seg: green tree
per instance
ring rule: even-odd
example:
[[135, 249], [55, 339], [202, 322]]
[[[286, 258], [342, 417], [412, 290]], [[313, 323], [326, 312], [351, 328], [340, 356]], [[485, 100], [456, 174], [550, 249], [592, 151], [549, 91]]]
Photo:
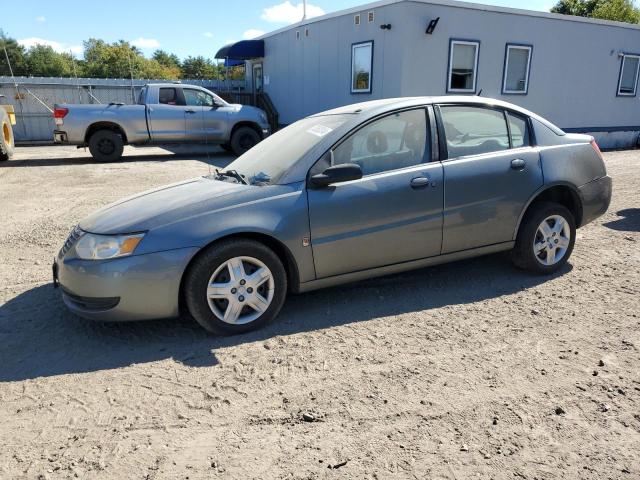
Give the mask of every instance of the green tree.
[[180, 68], [180, 61], [177, 55], [169, 53], [163, 50], [157, 50], [152, 54], [152, 59], [156, 61], [160, 64], [166, 67]]
[[70, 54], [66, 53], [59, 53], [54, 51], [52, 47], [41, 45], [35, 45], [28, 50], [26, 54], [26, 59], [27, 71], [29, 75], [34, 76], [69, 77], [74, 76], [74, 61]]
[[216, 67], [212, 62], [212, 61], [201, 56], [191, 57], [191, 56], [184, 60], [181, 67], [182, 73], [182, 77], [188, 79], [210, 79], [216, 77]]
[[594, 18], [606, 19], [630, 23], [640, 23], [640, 10], [634, 5], [633, 0], [559, 0], [557, 4], [551, 8], [551, 12], [556, 13]]
[[27, 67], [25, 55], [25, 48], [19, 44], [16, 40], [5, 36], [4, 32], [0, 28], [0, 75], [10, 75], [10, 69], [5, 56], [5, 49], [9, 58], [10, 64], [15, 76], [27, 75]]
[[640, 9], [636, 8], [631, 0], [610, 0], [605, 2], [599, 2], [597, 6], [594, 10], [592, 16], [596, 18], [634, 23], [640, 23]]

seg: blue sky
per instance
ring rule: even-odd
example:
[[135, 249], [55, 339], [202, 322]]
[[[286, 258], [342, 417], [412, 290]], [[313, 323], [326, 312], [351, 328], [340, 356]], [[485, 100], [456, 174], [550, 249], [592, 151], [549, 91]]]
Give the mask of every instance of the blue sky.
[[[228, 1], [186, 0], [181, 2], [156, 0], [152, 1], [113, 0], [95, 3], [84, 0], [66, 0], [62, 3], [49, 0], [20, 0], [12, 7], [3, 9], [0, 25], [7, 35], [17, 39], [27, 47], [35, 43], [48, 44], [60, 51], [71, 51], [81, 56], [82, 41], [91, 37], [100, 38], [110, 42], [122, 39], [134, 42], [148, 57], [155, 49], [160, 48], [175, 53], [182, 58], [192, 55], [202, 55], [212, 58], [219, 47], [229, 42], [251, 37], [283, 27], [301, 18], [301, 0], [235, 0]], [[331, 12], [370, 2], [360, 0], [308, 0], [308, 11], [311, 15]], [[546, 11], [553, 5], [554, 0], [485, 0], [480, 3]]]

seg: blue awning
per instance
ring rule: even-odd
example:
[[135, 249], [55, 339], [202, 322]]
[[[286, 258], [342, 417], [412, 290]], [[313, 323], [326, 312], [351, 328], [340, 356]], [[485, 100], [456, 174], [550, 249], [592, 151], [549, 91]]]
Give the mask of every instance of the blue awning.
[[243, 40], [224, 46], [216, 53], [215, 58], [220, 59], [243, 60], [247, 60], [257, 58], [264, 57], [264, 40]]
[[224, 61], [224, 66], [227, 67], [231, 67], [240, 66], [245, 64], [245, 61], [243, 60], [237, 60], [226, 58]]

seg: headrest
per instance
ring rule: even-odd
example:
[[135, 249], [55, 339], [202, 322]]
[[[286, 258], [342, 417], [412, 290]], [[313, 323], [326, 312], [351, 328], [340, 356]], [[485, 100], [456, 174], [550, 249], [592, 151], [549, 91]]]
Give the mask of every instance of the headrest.
[[368, 152], [372, 154], [378, 154], [386, 152], [388, 149], [388, 143], [386, 135], [381, 131], [377, 130], [369, 133], [367, 139], [367, 144], [366, 142]]

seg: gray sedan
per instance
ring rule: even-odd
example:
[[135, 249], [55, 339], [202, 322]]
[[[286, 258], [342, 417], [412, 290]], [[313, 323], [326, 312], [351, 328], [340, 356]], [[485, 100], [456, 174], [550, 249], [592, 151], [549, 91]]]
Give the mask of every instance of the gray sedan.
[[572, 255], [577, 229], [607, 211], [613, 189], [597, 145], [591, 136], [566, 133], [539, 116], [514, 105], [492, 99], [447, 96], [380, 100], [344, 107], [305, 118], [272, 135], [230, 164], [227, 170], [149, 191], [109, 206], [81, 221], [70, 235], [54, 262], [54, 282], [60, 285], [65, 305], [82, 317], [99, 320], [128, 320], [175, 317], [185, 308], [204, 328], [217, 333], [232, 334], [255, 329], [277, 316], [288, 292], [296, 293], [510, 249], [515, 265], [539, 275], [559, 270]]

